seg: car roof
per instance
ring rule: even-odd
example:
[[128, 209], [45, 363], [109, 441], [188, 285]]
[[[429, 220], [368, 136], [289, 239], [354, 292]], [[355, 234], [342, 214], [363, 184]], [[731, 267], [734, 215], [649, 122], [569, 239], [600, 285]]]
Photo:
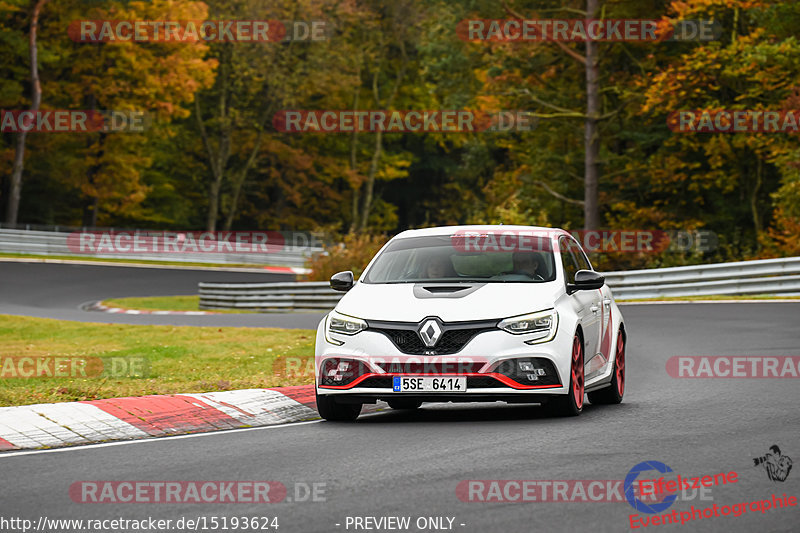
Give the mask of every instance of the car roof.
[[442, 226], [410, 230], [403, 231], [394, 237], [394, 239], [428, 236], [434, 236], [451, 235], [459, 233], [473, 232], [484, 233], [513, 233], [517, 232], [526, 234], [535, 233], [548, 233], [554, 237], [565, 235], [569, 236], [568, 232], [562, 229], [558, 228], [535, 226], [509, 225], [456, 225], [454, 226]]

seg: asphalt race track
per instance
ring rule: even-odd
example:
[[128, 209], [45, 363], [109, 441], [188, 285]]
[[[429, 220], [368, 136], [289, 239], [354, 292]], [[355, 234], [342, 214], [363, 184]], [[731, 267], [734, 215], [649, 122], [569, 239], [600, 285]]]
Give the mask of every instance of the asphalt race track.
[[98, 266], [82, 264], [30, 263], [0, 261], [0, 314], [21, 315], [87, 322], [139, 324], [155, 324], [223, 327], [227, 326], [299, 328], [315, 329], [323, 313], [216, 314], [203, 316], [110, 314], [94, 311], [85, 311], [79, 307], [87, 303], [111, 298], [197, 294], [198, 283], [202, 281], [260, 282], [294, 281], [294, 275], [163, 268], [144, 268], [117, 266]]
[[[0, 455], [0, 500], [4, 516], [93, 519], [132, 518], [172, 519], [205, 517], [278, 516], [279, 532], [390, 531], [347, 527], [349, 517], [411, 516], [411, 531], [445, 531], [414, 527], [418, 517], [451, 517], [454, 531], [472, 532], [631, 531], [629, 516], [636, 511], [626, 502], [515, 502], [493, 503], [460, 501], [455, 491], [461, 480], [623, 480], [633, 466], [645, 460], [661, 461], [683, 477], [738, 472], [738, 482], [714, 488], [705, 500], [676, 501], [668, 512], [770, 499], [772, 494], [800, 497], [800, 467], [796, 466], [784, 482], [770, 481], [763, 467], [754, 467], [753, 458], [764, 455], [774, 443], [796, 462], [800, 459], [800, 420], [797, 379], [675, 379], [664, 370], [668, 358], [677, 355], [738, 355], [761, 356], [800, 355], [799, 303], [743, 304], [628, 305], [622, 308], [628, 324], [627, 385], [624, 404], [616, 406], [587, 406], [580, 418], [547, 418], [538, 407], [491, 404], [477, 407], [429, 404], [416, 413], [386, 411], [364, 416], [352, 425], [320, 422], [45, 452]], [[80, 480], [152, 481], [267, 480], [283, 482], [292, 501], [269, 504], [78, 504], [69, 499], [69, 485]], [[704, 519], [680, 525], [651, 525], [646, 531], [797, 532], [800, 519], [800, 506]], [[3, 311], [24, 305], [18, 299], [43, 273], [31, 273], [21, 282], [9, 282], [7, 265], [3, 265]], [[119, 290], [106, 280], [92, 298], [155, 292], [143, 280]], [[294, 483], [324, 483], [324, 502], [297, 502]], [[54, 296], [62, 310], [76, 300], [81, 291], [75, 288]], [[45, 315], [46, 292], [40, 289], [28, 305]]]

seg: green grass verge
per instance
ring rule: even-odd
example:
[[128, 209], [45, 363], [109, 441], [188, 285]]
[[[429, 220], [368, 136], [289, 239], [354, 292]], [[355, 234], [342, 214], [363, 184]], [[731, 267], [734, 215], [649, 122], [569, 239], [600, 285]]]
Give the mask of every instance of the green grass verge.
[[[313, 383], [313, 347], [315, 331], [309, 330], [157, 326], [84, 323], [27, 317], [0, 315], [0, 336], [3, 340], [3, 349], [0, 355], [0, 405], [4, 406], [160, 394], [198, 392], [308, 384]], [[15, 378], [9, 357], [35, 357], [54, 356], [77, 358], [98, 357], [108, 366], [114, 357], [146, 358], [147, 370], [145, 377], [61, 377]]]
[[618, 302], [640, 302], [663, 301], [713, 301], [740, 300], [796, 300], [800, 301], [800, 297], [795, 296], [765, 295], [710, 295], [706, 296], [695, 296], [673, 297], [664, 297], [645, 299], [617, 299]]
[[[137, 297], [131, 297], [111, 299], [105, 300], [101, 302], [104, 306], [145, 311], [199, 311], [199, 296], [195, 295], [183, 295], [181, 296]], [[217, 309], [207, 310], [216, 313], [259, 313], [255, 310], [241, 309], [221, 310]]]
[[157, 311], [199, 311], [199, 296], [195, 295], [186, 295], [184, 296], [144, 297], [136, 297], [120, 298], [104, 300], [101, 304], [111, 307], [130, 309]]

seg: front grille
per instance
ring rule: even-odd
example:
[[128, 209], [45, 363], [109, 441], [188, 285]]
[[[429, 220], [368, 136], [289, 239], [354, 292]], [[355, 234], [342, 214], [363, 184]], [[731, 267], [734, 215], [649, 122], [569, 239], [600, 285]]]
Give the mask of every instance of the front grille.
[[409, 361], [407, 362], [386, 362], [376, 364], [385, 372], [395, 374], [452, 374], [475, 373], [486, 364], [479, 362], [464, 362], [460, 361], [450, 362], [427, 362]]
[[357, 384], [357, 387], [374, 388], [387, 388], [391, 390], [393, 387], [393, 377], [373, 376], [374, 377], [369, 377]]
[[497, 380], [496, 378], [488, 376], [472, 376], [467, 378], [467, 391], [474, 389], [508, 387], [507, 385]]
[[387, 336], [401, 352], [414, 355], [445, 355], [457, 353], [474, 337], [478, 334], [496, 328], [478, 328], [448, 329], [443, 332], [441, 337], [434, 347], [426, 347], [414, 329], [394, 329], [381, 327], [383, 328], [369, 328]]

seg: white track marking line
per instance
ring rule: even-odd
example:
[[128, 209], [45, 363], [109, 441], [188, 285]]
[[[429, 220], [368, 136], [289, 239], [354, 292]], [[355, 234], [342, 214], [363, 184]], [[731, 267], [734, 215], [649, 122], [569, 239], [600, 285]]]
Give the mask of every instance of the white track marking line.
[[62, 448], [43, 450], [36, 450], [0, 453], [0, 460], [10, 457], [48, 453], [55, 453], [85, 450], [95, 448], [116, 446], [134, 444], [160, 442], [169, 440], [226, 435], [231, 433], [283, 428], [319, 423], [323, 420], [312, 420], [308, 421], [260, 427], [225, 430], [165, 437], [157, 437], [142, 439], [93, 444], [75, 446]]
[[687, 304], [742, 304], [765, 303], [800, 303], [800, 299], [793, 299], [764, 300], [754, 299], [752, 300], [698, 300], [676, 301], [644, 301], [640, 302], [618, 301], [617, 305], [627, 306], [638, 305], [654, 305]]
[[[159, 264], [112, 262], [77, 260], [67, 260], [40, 258], [22, 258], [0, 257], [0, 262], [31, 263], [68, 264], [92, 266], [101, 266], [174, 270], [222, 271], [231, 272], [244, 272], [257, 274], [272, 273], [283, 274], [283, 272], [271, 272], [265, 268], [268, 265], [249, 267], [228, 267], [223, 264], [219, 267], [215, 266], [192, 266]], [[290, 272], [284, 272], [287, 276], [293, 274]]]

